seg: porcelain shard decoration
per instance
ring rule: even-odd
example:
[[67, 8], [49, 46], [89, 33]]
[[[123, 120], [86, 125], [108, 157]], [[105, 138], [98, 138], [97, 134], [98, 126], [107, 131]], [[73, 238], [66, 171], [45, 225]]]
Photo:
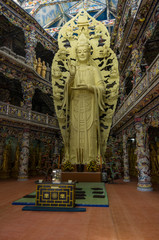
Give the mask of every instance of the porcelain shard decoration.
[[69, 161], [73, 164], [81, 163], [86, 164], [90, 163], [93, 160], [100, 160], [105, 153], [107, 141], [112, 121], [112, 117], [115, 110], [118, 94], [119, 79], [118, 68], [118, 64], [116, 56], [110, 48], [110, 39], [109, 34], [105, 26], [90, 16], [85, 10], [81, 10], [77, 15], [63, 26], [59, 33], [58, 39], [59, 49], [54, 58], [52, 66], [52, 80], [54, 104], [65, 147], [65, 157], [64, 161]]

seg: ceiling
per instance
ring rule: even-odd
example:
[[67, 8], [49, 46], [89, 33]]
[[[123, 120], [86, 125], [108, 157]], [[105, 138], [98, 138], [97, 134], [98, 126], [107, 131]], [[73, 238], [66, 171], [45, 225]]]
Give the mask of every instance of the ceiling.
[[92, 16], [98, 20], [99, 21], [103, 22], [108, 29], [111, 34], [115, 20], [116, 14], [116, 9], [118, 0], [87, 0], [89, 1], [83, 0], [29, 0], [18, 0], [22, 8], [24, 8], [29, 14], [35, 18], [38, 22], [49, 34], [55, 38], [57, 38], [60, 28], [68, 21], [77, 14], [79, 10], [84, 9]]

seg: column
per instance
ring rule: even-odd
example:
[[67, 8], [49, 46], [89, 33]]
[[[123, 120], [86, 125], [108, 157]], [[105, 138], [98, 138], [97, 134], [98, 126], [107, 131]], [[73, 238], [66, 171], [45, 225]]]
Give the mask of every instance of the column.
[[[19, 164], [20, 164], [19, 171], [18, 179], [19, 181], [23, 181], [28, 179], [28, 173], [29, 155], [29, 136], [30, 138], [29, 130], [28, 128], [24, 128], [23, 133], [21, 145], [20, 159]], [[24, 103], [24, 108], [28, 109], [28, 118], [30, 119], [30, 111], [32, 108], [32, 98], [34, 94], [34, 87], [31, 81], [31, 80], [26, 78], [26, 79], [23, 80], [21, 84], [22, 86], [23, 95]]]
[[153, 190], [151, 182], [150, 169], [150, 159], [148, 141], [148, 135], [147, 131], [148, 129], [148, 125], [140, 118], [136, 118], [135, 121], [136, 139], [136, 144], [137, 160], [138, 178], [138, 185], [137, 190], [142, 191], [151, 191]]
[[132, 71], [133, 75], [133, 81], [132, 79], [133, 86], [138, 82], [141, 76], [140, 75], [141, 70], [140, 67], [140, 63], [141, 59], [140, 58], [140, 53], [141, 55], [139, 47], [137, 43], [134, 43], [132, 47], [131, 60], [130, 70]]
[[32, 100], [34, 93], [34, 87], [31, 81], [32, 80], [27, 79], [25, 81], [24, 79], [21, 83], [23, 94], [24, 103], [24, 107], [28, 109], [29, 110], [33, 109], [32, 108]]
[[128, 153], [127, 148], [127, 140], [126, 131], [124, 131], [123, 134], [123, 153], [124, 167], [124, 180], [122, 181], [126, 182], [130, 182], [129, 169]]
[[34, 56], [36, 55], [35, 48], [37, 43], [35, 31], [35, 27], [30, 25], [27, 25], [27, 26], [24, 33], [25, 33], [26, 49], [25, 47], [26, 55], [26, 60], [27, 64], [31, 65], [33, 67]]
[[29, 155], [29, 129], [24, 129], [22, 140], [21, 146], [20, 159], [20, 163], [19, 172], [18, 181], [23, 181], [28, 180], [28, 171]]

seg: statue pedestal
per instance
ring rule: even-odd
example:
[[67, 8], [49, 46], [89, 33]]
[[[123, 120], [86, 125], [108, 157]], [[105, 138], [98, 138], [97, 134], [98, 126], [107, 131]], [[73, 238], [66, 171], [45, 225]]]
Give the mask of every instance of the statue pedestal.
[[69, 180], [81, 182], [101, 182], [102, 178], [101, 180], [101, 172], [62, 172], [62, 182], [68, 181]]

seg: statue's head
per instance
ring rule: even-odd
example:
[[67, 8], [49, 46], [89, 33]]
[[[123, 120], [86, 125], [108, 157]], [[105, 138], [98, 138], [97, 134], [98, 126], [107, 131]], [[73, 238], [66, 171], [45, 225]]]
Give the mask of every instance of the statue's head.
[[82, 33], [79, 38], [77, 43], [76, 52], [77, 57], [79, 62], [83, 63], [87, 63], [90, 57], [90, 45], [88, 40], [84, 34]]

